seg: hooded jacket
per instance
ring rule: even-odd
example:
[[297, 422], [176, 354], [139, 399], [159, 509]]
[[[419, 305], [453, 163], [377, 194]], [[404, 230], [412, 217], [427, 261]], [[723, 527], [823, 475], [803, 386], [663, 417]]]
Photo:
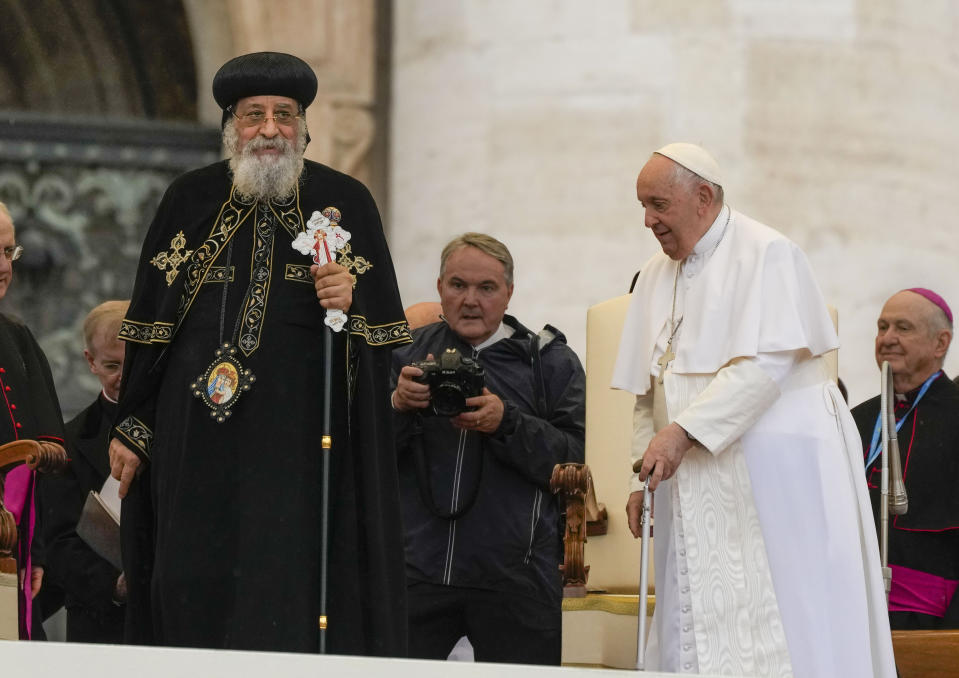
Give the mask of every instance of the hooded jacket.
[[[549, 491], [549, 481], [555, 464], [584, 461], [585, 415], [585, 375], [580, 362], [561, 333], [538, 347], [539, 369], [534, 365], [532, 347], [535, 334], [508, 315], [503, 320], [515, 333], [479, 351], [463, 340], [443, 321], [414, 331], [414, 343], [394, 350], [391, 383], [394, 389], [401, 367], [454, 347], [484, 368], [486, 387], [504, 401], [504, 414], [500, 426], [492, 435], [454, 428], [449, 418], [419, 413], [394, 413], [405, 537], [407, 579], [522, 595], [559, 605], [562, 594], [562, 547], [558, 498]], [[462, 513], [452, 518], [436, 515], [428, 506], [429, 496], [442, 513]]]

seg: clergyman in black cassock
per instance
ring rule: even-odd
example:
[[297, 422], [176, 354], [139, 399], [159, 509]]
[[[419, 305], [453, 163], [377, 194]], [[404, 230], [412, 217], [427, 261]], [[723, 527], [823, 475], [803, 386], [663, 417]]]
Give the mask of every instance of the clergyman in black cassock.
[[[330, 563], [327, 650], [339, 654], [404, 655], [406, 644], [403, 548], [388, 389], [391, 347], [409, 340], [392, 264], [374, 201], [360, 182], [317, 163], [306, 161], [290, 194], [263, 199], [243, 193], [227, 161], [180, 176], [166, 191], [144, 243], [130, 310], [120, 332], [128, 343], [114, 444], [119, 440], [139, 455], [142, 470], [123, 502], [123, 559], [129, 588], [127, 638], [132, 642], [189, 646], [315, 652], [318, 635], [321, 435], [324, 365], [324, 311], [317, 299], [321, 285], [311, 277], [311, 260], [291, 245], [311, 224], [333, 237], [350, 237], [336, 259], [355, 279], [345, 330], [332, 333], [332, 474], [330, 484]], [[214, 93], [224, 110], [225, 134], [259, 132], [249, 143], [300, 129], [283, 106], [292, 101], [305, 108], [316, 91], [315, 77], [305, 63], [288, 55], [261, 52], [229, 61], [214, 79]], [[235, 350], [215, 355], [226, 342]]]
[[[35, 440], [44, 445], [54, 445], [59, 448], [63, 442], [63, 427], [59, 404], [48, 362], [41, 348], [27, 326], [17, 319], [0, 313], [0, 444], [21, 440]], [[7, 472], [5, 479], [0, 478], [0, 505], [12, 514], [16, 522], [18, 537], [14, 555], [23, 578], [18, 590], [18, 611], [19, 633], [21, 639], [44, 639], [39, 614], [34, 615], [35, 596], [42, 591], [44, 555], [36, 492], [38, 474], [23, 464]], [[23, 250], [16, 245], [14, 223], [6, 206], [0, 201], [0, 301], [4, 298], [12, 281], [14, 261]]]
[[[907, 417], [898, 433], [906, 492], [910, 507], [905, 515], [889, 517], [889, 563], [893, 565], [893, 583], [897, 587], [896, 569], [904, 567], [955, 582], [959, 580], [959, 448], [959, 387], [941, 371], [918, 405]], [[942, 618], [916, 612], [890, 611], [890, 624], [895, 629], [959, 628], [959, 597], [952, 595]], [[851, 410], [867, 451], [879, 410], [878, 395]], [[877, 526], [880, 518], [881, 456], [865, 469]], [[900, 419], [910, 407], [919, 393], [917, 388], [906, 393], [904, 399], [897, 401], [895, 410]]]
[[69, 460], [63, 472], [42, 477], [40, 484], [43, 512], [43, 528], [47, 553], [47, 578], [64, 592], [64, 604], [67, 610], [66, 638], [68, 642], [123, 643], [125, 589], [118, 569], [94, 551], [76, 532], [89, 492], [100, 492], [110, 473], [108, 446], [117, 408], [117, 399], [124, 356], [124, 345], [116, 336], [129, 304], [123, 301], [109, 301], [99, 305], [89, 313], [84, 323], [84, 354], [101, 386], [101, 392], [91, 404], [65, 425]]
[[[908, 505], [907, 513], [889, 518], [888, 561], [893, 571], [889, 604], [892, 629], [932, 629], [959, 628], [959, 596], [954, 595], [959, 579], [959, 394], [959, 387], [940, 369], [951, 339], [952, 315], [944, 300], [930, 290], [915, 288], [897, 293], [887, 301], [880, 317], [876, 345], [877, 361], [888, 360], [894, 372], [895, 414], [901, 425], [897, 434]], [[881, 453], [869, 458], [880, 409], [878, 395], [851, 410], [863, 441], [866, 460], [866, 477], [878, 530], [880, 523], [881, 491]]]
[[[0, 313], [0, 388], [3, 392], [3, 410], [0, 419], [0, 444], [23, 439], [63, 443], [63, 424], [50, 370], [44, 354], [27, 327], [13, 318]], [[18, 537], [16, 557], [21, 571], [45, 566], [45, 551], [39, 524], [36, 491], [38, 474], [23, 465], [7, 473], [4, 491], [6, 508], [12, 512], [17, 521]], [[28, 623], [33, 617], [33, 600], [22, 589], [19, 596], [20, 638], [42, 637], [42, 629], [38, 623]], [[24, 581], [24, 587], [28, 586], [28, 576]]]

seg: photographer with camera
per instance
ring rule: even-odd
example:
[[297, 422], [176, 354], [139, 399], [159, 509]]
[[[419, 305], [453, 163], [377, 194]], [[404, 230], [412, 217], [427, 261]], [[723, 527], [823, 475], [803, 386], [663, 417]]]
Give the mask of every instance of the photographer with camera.
[[513, 291], [513, 260], [506, 246], [485, 234], [467, 233], [452, 240], [443, 250], [438, 285], [444, 320], [415, 330], [413, 343], [394, 350], [392, 384], [406, 550], [410, 657], [445, 659], [461, 635], [469, 637], [477, 661], [560, 664], [561, 654], [562, 546], [558, 500], [547, 488], [554, 464], [584, 461], [585, 375], [579, 360], [559, 332], [549, 326], [537, 335], [505, 313]]

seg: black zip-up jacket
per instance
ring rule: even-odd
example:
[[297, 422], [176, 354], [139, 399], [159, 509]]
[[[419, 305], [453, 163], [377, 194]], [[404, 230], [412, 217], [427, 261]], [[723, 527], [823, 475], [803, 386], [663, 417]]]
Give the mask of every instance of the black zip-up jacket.
[[[555, 463], [584, 462], [585, 374], [578, 358], [559, 333], [539, 351], [543, 389], [534, 389], [535, 370], [530, 349], [533, 333], [507, 314], [503, 320], [515, 333], [477, 352], [441, 321], [415, 331], [413, 344], [394, 350], [391, 389], [395, 387], [401, 367], [440, 353], [455, 346], [464, 357], [473, 357], [485, 370], [486, 387], [504, 401], [505, 409], [500, 427], [492, 435], [454, 428], [447, 417], [394, 412], [405, 539], [407, 577], [412, 581], [483, 589], [522, 595], [559, 605], [562, 597], [562, 546], [558, 498], [550, 493], [548, 485]], [[454, 519], [438, 517], [426, 506], [417, 476], [417, 449], [421, 449], [429, 479], [429, 490], [437, 508], [450, 513], [467, 505], [475, 489], [475, 500], [465, 513]]]

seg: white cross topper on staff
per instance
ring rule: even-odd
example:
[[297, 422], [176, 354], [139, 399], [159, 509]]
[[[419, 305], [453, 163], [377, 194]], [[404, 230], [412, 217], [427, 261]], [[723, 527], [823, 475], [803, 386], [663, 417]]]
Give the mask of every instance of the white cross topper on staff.
[[[307, 230], [299, 233], [292, 243], [292, 247], [304, 255], [312, 255], [313, 262], [320, 266], [336, 261], [337, 252], [343, 249], [352, 235], [340, 226], [341, 213], [336, 207], [327, 207], [321, 212], [315, 210], [307, 223]], [[334, 331], [341, 331], [345, 324], [348, 316], [340, 309], [327, 309], [324, 323]]]

